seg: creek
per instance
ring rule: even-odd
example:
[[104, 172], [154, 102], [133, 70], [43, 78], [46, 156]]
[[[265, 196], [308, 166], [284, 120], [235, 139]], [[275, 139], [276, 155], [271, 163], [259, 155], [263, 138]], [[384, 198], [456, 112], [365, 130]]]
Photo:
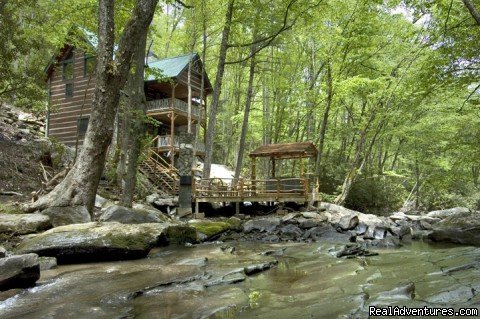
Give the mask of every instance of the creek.
[[[0, 318], [228, 318], [367, 318], [369, 305], [385, 306], [432, 307], [467, 307], [478, 308], [480, 304], [480, 248], [475, 247], [415, 242], [399, 248], [377, 250], [377, 256], [346, 259], [333, 256], [344, 245], [334, 242], [265, 244], [244, 242], [206, 243], [193, 246], [169, 246], [152, 250], [147, 258], [130, 261], [65, 265], [45, 271], [35, 287], [20, 291], [15, 295], [0, 294]], [[258, 269], [247, 274], [243, 269], [257, 265], [274, 265], [271, 269]]]

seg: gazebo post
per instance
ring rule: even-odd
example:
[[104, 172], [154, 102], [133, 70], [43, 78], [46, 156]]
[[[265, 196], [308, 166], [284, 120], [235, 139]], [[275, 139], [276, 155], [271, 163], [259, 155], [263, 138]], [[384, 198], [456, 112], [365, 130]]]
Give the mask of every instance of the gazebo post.
[[257, 157], [253, 156], [251, 158], [251, 182], [252, 192], [255, 193], [256, 185], [255, 186], [256, 172], [256, 158]]
[[250, 175], [252, 180], [255, 180], [256, 178], [256, 157], [251, 157], [251, 173]]
[[272, 155], [271, 159], [272, 165], [271, 177], [274, 178], [275, 178], [276, 174], [275, 159]]
[[302, 157], [298, 160], [300, 160], [300, 177], [303, 177], [304, 175], [304, 162]]

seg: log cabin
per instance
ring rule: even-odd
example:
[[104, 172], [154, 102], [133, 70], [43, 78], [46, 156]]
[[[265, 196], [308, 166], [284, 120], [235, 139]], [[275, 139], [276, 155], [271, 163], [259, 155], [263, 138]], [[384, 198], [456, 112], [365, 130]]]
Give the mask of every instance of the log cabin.
[[[203, 157], [205, 150], [204, 141], [199, 141], [198, 136], [201, 129], [205, 130], [206, 116], [206, 98], [212, 91], [212, 86], [199, 55], [194, 53], [160, 59], [150, 52], [146, 61], [144, 88], [147, 101], [147, 116], [157, 120], [147, 124], [147, 132], [152, 140], [148, 154], [154, 154], [152, 166], [156, 166], [155, 172], [150, 172], [148, 161], [140, 164], [140, 168], [160, 187], [167, 188], [174, 192], [177, 188], [178, 177], [175, 171], [175, 163], [181, 142], [179, 136], [187, 130], [189, 120], [191, 125], [191, 132], [195, 134], [195, 155]], [[92, 106], [95, 83], [94, 75], [96, 59], [94, 52], [97, 45], [96, 35], [83, 30], [83, 42], [81, 46], [65, 44], [45, 69], [47, 76], [49, 97], [46, 126], [46, 135], [68, 146], [81, 146], [87, 129]], [[189, 113], [189, 83], [188, 78], [190, 68], [191, 110]]]

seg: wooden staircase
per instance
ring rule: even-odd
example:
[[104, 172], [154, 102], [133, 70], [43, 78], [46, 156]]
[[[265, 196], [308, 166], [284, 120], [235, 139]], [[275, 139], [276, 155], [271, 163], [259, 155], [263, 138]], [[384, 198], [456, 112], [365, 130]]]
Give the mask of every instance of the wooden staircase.
[[179, 175], [177, 169], [170, 164], [157, 152], [154, 149], [150, 148], [144, 156], [146, 159], [139, 163], [138, 170], [144, 175], [161, 191], [170, 195], [178, 195]]

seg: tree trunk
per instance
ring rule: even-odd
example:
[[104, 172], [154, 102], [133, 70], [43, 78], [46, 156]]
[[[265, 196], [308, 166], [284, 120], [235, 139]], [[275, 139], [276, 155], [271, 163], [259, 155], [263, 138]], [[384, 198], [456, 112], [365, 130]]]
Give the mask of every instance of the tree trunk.
[[144, 136], [145, 128], [144, 118], [146, 115], [147, 105], [144, 90], [144, 77], [145, 55], [147, 33], [148, 29], [146, 27], [138, 37], [138, 45], [134, 54], [134, 63], [135, 73], [130, 72], [129, 87], [127, 88], [128, 100], [127, 106], [134, 112], [130, 112], [132, 127], [126, 130], [130, 132], [129, 136], [130, 146], [128, 149], [128, 160], [124, 177], [122, 193], [121, 204], [128, 207], [132, 206], [136, 183], [138, 160], [140, 155], [142, 144], [142, 137]]
[[475, 187], [478, 188], [480, 172], [480, 167], [476, 165], [472, 165], [471, 168], [472, 176], [472, 180]]
[[223, 30], [216, 76], [213, 92], [212, 102], [210, 108], [206, 139], [204, 170], [204, 177], [209, 179], [213, 155], [213, 148], [215, 133], [215, 127], [217, 111], [221, 91], [223, 76], [225, 68], [226, 56], [228, 47], [228, 43], [233, 13], [234, 0], [230, 0], [227, 8], [225, 24]]
[[[255, 58], [253, 55], [250, 61], [249, 76], [246, 101], [242, 126], [240, 139], [239, 143], [239, 147], [235, 169], [234, 179], [237, 180], [240, 176], [241, 171], [243, 163], [243, 159], [245, 148], [245, 144], [248, 127], [249, 115], [253, 97], [253, 85], [255, 70]], [[254, 52], [254, 48], [252, 45], [252, 52]]]
[[99, 0], [99, 36], [96, 72], [96, 84], [92, 106], [91, 120], [87, 130], [83, 147], [78, 159], [63, 181], [56, 186], [51, 192], [30, 205], [25, 205], [24, 210], [28, 212], [45, 209], [54, 206], [85, 206], [91, 215], [99, 182], [104, 167], [107, 150], [112, 138], [115, 114], [115, 108], [119, 101], [119, 93], [126, 81], [133, 53], [138, 43], [137, 39], [142, 31], [150, 25], [158, 0], [137, 0], [130, 19], [127, 23], [120, 39], [117, 53], [114, 60], [114, 0]]
[[363, 161], [362, 153], [366, 138], [366, 131], [363, 131], [358, 141], [357, 142], [354, 159], [350, 169], [347, 174], [342, 185], [342, 191], [336, 198], [334, 202], [338, 205], [344, 205], [344, 204], [355, 181], [357, 176], [358, 171]]
[[[120, 102], [120, 116], [119, 116], [122, 120], [119, 130], [119, 135], [118, 154], [117, 161], [112, 165], [116, 165], [116, 169], [115, 173], [116, 177], [116, 185], [121, 188], [123, 188], [123, 181], [125, 176], [127, 161], [127, 155], [129, 146], [130, 136], [130, 126], [131, 124], [130, 119], [132, 115], [128, 107], [128, 103], [127, 99], [122, 98]], [[127, 86], [129, 86], [128, 81], [127, 82]]]
[[475, 6], [471, 0], [462, 0], [462, 1], [469, 11], [471, 15], [475, 20], [478, 25], [480, 25], [480, 14], [477, 10]]
[[355, 181], [357, 176], [358, 172], [362, 170], [366, 158], [368, 158], [370, 152], [377, 137], [378, 131], [370, 144], [368, 150], [364, 154], [364, 148], [367, 137], [367, 133], [369, 132], [369, 129], [375, 119], [377, 110], [375, 108], [370, 115], [368, 120], [360, 134], [359, 138], [357, 139], [354, 158], [350, 168], [344, 180], [342, 187], [342, 191], [336, 198], [334, 202], [338, 205], [344, 205], [344, 204]]
[[329, 116], [330, 109], [332, 104], [333, 96], [333, 87], [331, 69], [331, 64], [329, 60], [327, 63], [326, 80], [327, 92], [326, 103], [320, 130], [319, 140], [318, 147], [317, 160], [315, 166], [316, 170], [315, 175], [318, 179], [321, 172], [321, 168], [323, 156], [323, 152], [326, 132]]

